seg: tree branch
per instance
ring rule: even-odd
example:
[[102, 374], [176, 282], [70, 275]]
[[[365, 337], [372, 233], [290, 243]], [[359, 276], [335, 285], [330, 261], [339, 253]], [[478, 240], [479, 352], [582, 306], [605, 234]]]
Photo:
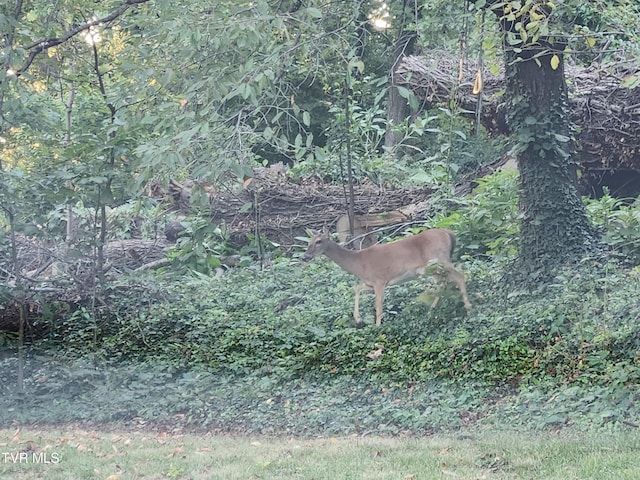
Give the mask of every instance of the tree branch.
[[148, 2], [150, 0], [126, 0], [120, 7], [110, 14], [101, 18], [86, 22], [73, 28], [60, 37], [53, 37], [41, 40], [25, 47], [26, 50], [30, 51], [29, 55], [22, 66], [16, 72], [16, 76], [19, 76], [27, 71], [30, 66], [37, 56], [41, 53], [52, 47], [62, 44], [74, 36], [97, 25], [107, 23], [123, 15], [130, 7]]

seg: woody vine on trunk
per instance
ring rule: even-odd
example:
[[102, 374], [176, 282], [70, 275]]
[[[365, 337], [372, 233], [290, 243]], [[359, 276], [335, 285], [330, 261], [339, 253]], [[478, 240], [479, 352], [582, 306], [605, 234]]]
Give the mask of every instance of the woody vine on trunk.
[[559, 266], [574, 262], [598, 251], [599, 245], [595, 229], [590, 222], [576, 186], [576, 166], [573, 134], [567, 107], [568, 101], [564, 69], [565, 36], [552, 31], [555, 6], [551, 1], [492, 1], [472, 0], [476, 7], [490, 9], [499, 21], [503, 37], [506, 91], [507, 121], [511, 131], [520, 175], [520, 200], [521, 234], [517, 267], [513, 277], [514, 281], [531, 285], [549, 279]]

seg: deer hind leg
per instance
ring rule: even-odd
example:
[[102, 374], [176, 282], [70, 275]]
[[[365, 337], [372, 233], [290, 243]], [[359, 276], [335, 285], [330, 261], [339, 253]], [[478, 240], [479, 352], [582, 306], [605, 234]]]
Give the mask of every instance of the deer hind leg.
[[440, 299], [440, 296], [438, 295], [436, 295], [430, 306], [432, 309], [436, 307]]
[[441, 262], [442, 265], [446, 272], [448, 279], [456, 284], [460, 291], [461, 292], [465, 308], [468, 314], [471, 310], [471, 304], [468, 297], [465, 283], [464, 274], [455, 268], [451, 263], [447, 262]]
[[354, 319], [357, 324], [361, 323], [361, 318], [359, 312], [359, 299], [361, 291], [370, 290], [373, 288], [365, 284], [359, 284], [354, 287], [355, 294], [354, 311]]

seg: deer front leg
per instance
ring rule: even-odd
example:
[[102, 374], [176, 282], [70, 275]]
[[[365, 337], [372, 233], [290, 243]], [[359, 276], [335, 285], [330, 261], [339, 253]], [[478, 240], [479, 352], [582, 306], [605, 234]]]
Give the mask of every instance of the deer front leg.
[[384, 291], [385, 285], [374, 285], [373, 289], [375, 294], [376, 308], [376, 327], [381, 325], [383, 310]]

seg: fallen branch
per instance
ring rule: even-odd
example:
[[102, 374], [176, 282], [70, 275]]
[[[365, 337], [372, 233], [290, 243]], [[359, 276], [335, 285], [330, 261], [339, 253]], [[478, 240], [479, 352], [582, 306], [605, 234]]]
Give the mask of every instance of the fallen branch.
[[136, 272], [149, 270], [159, 268], [166, 266], [168, 266], [171, 264], [171, 260], [167, 258], [161, 258], [161, 259], [150, 262], [143, 265], [133, 270]]

